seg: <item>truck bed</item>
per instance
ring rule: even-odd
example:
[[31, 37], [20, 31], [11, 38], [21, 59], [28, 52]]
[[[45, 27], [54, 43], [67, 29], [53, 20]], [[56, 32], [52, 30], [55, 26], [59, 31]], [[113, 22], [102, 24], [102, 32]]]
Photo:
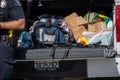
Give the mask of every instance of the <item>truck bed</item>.
[[[87, 60], [89, 59], [93, 59], [104, 58], [107, 56], [112, 56], [108, 53], [114, 48], [108, 47], [83, 47], [85, 48], [74, 47], [70, 48], [66, 47], [59, 47], [55, 49], [54, 49], [51, 47], [46, 47], [48, 48], [27, 49], [17, 48], [16, 51], [15, 55], [15, 59], [17, 63], [15, 65], [15, 70], [13, 75], [13, 79], [20, 80], [20, 78], [32, 78], [31, 80], [37, 79], [34, 78], [38, 78], [40, 80], [40, 78], [48, 78], [52, 77], [56, 78], [73, 77], [87, 78], [88, 76], [88, 67]], [[24, 0], [26, 1], [21, 0], [24, 9], [26, 13], [26, 17], [27, 21], [32, 20], [36, 20], [36, 16], [37, 16], [44, 13], [48, 13], [53, 14], [60, 15], [64, 17], [67, 16], [73, 12], [77, 12], [78, 14], [83, 16], [85, 14], [90, 10], [97, 12], [104, 11], [106, 14], [107, 15], [111, 17], [112, 15], [113, 4], [114, 0], [107, 1], [107, 0], [100, 1], [98, 0], [83, 0], [82, 2], [78, 0], [77, 1], [69, 0], [71, 1], [57, 0], [48, 0], [44, 1], [44, 0], [41, 2], [44, 4], [44, 8], [43, 6], [41, 7], [38, 6], [39, 0]], [[58, 64], [57, 66], [53, 65], [49, 65], [52, 63], [54, 64], [54, 62]], [[44, 79], [47, 80], [51, 80], [49, 79]], [[53, 79], [56, 80], [60, 80], [58, 79]], [[32, 3], [29, 2], [31, 1]], [[26, 23], [29, 24], [28, 22]], [[38, 65], [37, 67], [35, 66]], [[26, 25], [28, 26], [30, 25]]]

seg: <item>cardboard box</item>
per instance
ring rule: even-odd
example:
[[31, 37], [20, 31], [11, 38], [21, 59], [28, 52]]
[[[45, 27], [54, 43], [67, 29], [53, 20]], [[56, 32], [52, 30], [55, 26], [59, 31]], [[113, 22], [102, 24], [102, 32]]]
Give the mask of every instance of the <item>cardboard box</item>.
[[73, 12], [73, 13], [65, 17], [65, 19], [73, 34], [76, 41], [78, 41], [78, 39], [82, 33], [82, 32], [86, 31], [86, 28], [83, 26], [79, 26], [77, 23], [77, 17], [79, 17], [76, 12]]
[[84, 31], [86, 31], [86, 28], [84, 26], [80, 26], [79, 29], [78, 29], [75, 31], [73, 31], [73, 34], [76, 41], [78, 41]]
[[[64, 18], [69, 26], [72, 27], [75, 27], [73, 25], [77, 26], [75, 25], [79, 26], [76, 24], [76, 17], [78, 17], [78, 14], [75, 12], [73, 12], [73, 13], [69, 15]], [[72, 25], [73, 26], [71, 26], [71, 25]]]
[[77, 24], [77, 25], [81, 25], [86, 24], [89, 22], [87, 21], [81, 16], [77, 17], [76, 16]]
[[101, 18], [97, 16], [94, 22], [102, 22], [105, 21]]
[[88, 31], [93, 32], [99, 32], [101, 30], [106, 28], [106, 26], [105, 22], [99, 22], [92, 24], [88, 24]]

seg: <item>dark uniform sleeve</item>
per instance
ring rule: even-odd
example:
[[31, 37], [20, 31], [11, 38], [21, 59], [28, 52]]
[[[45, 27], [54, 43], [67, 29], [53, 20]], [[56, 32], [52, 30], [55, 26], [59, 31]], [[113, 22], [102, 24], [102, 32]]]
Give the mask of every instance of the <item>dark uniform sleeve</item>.
[[21, 18], [25, 18], [23, 9], [22, 5], [19, 0], [8, 0], [9, 2], [9, 15], [10, 19], [15, 20], [17, 20]]

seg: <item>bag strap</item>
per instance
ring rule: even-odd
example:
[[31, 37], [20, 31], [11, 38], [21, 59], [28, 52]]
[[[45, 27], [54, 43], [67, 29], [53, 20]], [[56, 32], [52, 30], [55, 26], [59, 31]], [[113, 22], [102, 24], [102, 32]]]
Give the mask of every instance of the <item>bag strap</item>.
[[67, 58], [68, 58], [69, 53], [71, 48], [72, 48], [72, 45], [68, 45], [70, 46], [65, 50], [64, 55], [62, 59]]
[[[89, 22], [90, 15], [91, 11], [88, 11], [87, 15], [85, 16], [84, 17], [85, 20]], [[88, 18], [87, 16], [88, 14]]]
[[98, 15], [98, 13], [95, 13], [93, 19], [92, 17], [92, 21], [93, 23]]
[[55, 59], [55, 55], [56, 45], [54, 45], [51, 50], [50, 55], [52, 58], [53, 59]]

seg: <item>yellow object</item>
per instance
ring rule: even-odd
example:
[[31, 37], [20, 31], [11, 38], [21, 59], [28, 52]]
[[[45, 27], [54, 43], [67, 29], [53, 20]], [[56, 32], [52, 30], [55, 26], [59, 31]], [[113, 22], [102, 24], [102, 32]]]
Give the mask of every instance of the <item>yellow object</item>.
[[13, 30], [9, 30], [9, 36], [10, 38], [13, 37]]
[[97, 15], [101, 18], [109, 18], [107, 16], [100, 14]]
[[85, 45], [89, 42], [87, 38], [83, 36], [80, 38], [80, 42], [81, 42]]

